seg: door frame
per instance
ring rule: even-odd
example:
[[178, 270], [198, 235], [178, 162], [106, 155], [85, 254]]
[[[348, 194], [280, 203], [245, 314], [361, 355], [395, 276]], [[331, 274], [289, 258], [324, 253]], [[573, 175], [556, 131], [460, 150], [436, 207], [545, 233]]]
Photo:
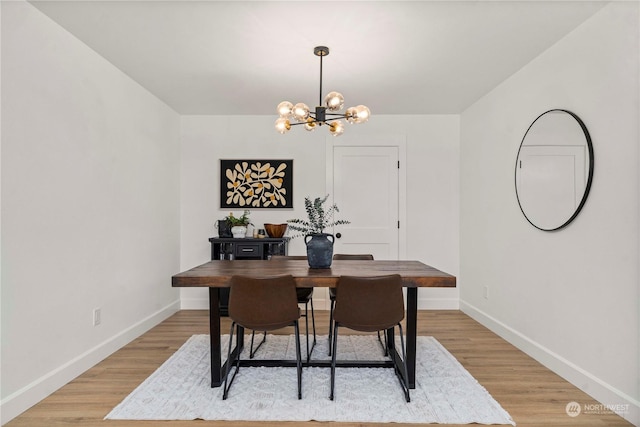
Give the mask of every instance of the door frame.
[[400, 226], [398, 236], [398, 259], [407, 259], [407, 210], [406, 173], [406, 135], [402, 134], [392, 134], [388, 135], [349, 135], [348, 140], [344, 135], [338, 138], [331, 136], [326, 136], [326, 163], [326, 194], [329, 194], [329, 200], [332, 205], [333, 197], [334, 147], [362, 147], [366, 146], [377, 147], [396, 147], [398, 150], [398, 159], [400, 163], [400, 167], [398, 171], [398, 217], [400, 222]]

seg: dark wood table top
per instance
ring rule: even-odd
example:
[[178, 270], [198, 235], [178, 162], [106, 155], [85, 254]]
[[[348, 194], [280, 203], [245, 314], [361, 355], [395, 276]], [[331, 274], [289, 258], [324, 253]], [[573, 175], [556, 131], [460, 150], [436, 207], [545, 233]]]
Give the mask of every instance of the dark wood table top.
[[172, 276], [172, 287], [228, 287], [229, 279], [234, 275], [242, 275], [256, 277], [263, 277], [290, 274], [294, 277], [298, 287], [335, 287], [339, 277], [344, 275], [359, 276], [374, 276], [394, 274], [401, 274], [404, 287], [456, 287], [456, 277], [418, 261], [370, 260], [363, 261], [351, 260], [334, 260], [330, 269], [310, 269], [307, 260], [275, 259], [271, 260], [214, 260]]

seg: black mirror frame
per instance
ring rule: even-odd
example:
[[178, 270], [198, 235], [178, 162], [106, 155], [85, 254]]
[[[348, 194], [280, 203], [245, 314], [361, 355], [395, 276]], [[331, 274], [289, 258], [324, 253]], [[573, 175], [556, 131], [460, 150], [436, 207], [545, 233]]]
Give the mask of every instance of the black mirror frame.
[[[519, 207], [523, 215], [532, 226], [540, 230], [549, 232], [559, 230], [565, 227], [575, 219], [582, 209], [589, 194], [593, 178], [594, 168], [594, 151], [591, 137], [585, 124], [577, 115], [570, 111], [563, 109], [551, 109], [541, 114], [531, 123], [524, 135], [520, 144], [516, 158], [514, 177], [516, 197], [517, 198]], [[533, 223], [524, 211], [521, 204], [518, 194], [517, 177], [518, 161], [523, 144], [529, 131], [537, 121], [539, 119], [546, 114], [552, 112], [563, 112], [572, 116], [580, 126], [585, 136], [589, 158], [589, 168], [586, 186], [580, 202], [573, 214], [566, 222], [555, 228], [548, 229], [542, 228]]]

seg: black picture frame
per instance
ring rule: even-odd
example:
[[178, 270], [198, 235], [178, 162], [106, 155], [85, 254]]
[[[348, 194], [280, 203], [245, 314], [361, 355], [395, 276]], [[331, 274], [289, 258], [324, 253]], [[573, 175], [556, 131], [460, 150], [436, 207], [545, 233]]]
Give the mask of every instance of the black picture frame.
[[220, 159], [220, 208], [267, 209], [288, 209], [293, 208], [292, 202], [293, 198], [293, 159], [284, 160], [276, 159], [251, 159], [247, 160], [239, 159]]

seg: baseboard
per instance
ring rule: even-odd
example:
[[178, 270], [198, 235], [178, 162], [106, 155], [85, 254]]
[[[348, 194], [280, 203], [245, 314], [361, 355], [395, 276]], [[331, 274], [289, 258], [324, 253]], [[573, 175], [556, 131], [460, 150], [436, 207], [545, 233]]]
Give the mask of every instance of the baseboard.
[[[459, 300], [456, 298], [418, 298], [418, 310], [459, 310]], [[182, 298], [180, 306], [181, 310], [209, 310], [209, 305], [208, 298]], [[329, 301], [324, 298], [316, 298], [314, 295], [314, 305], [315, 309], [329, 309]]]
[[179, 310], [181, 301], [177, 300], [140, 321], [57, 368], [3, 399], [0, 403], [1, 424], [3, 425], [92, 367], [142, 334], [166, 319]]
[[460, 310], [527, 354], [598, 401], [602, 403], [602, 407], [594, 408], [585, 408], [585, 410], [613, 411], [636, 426], [640, 426], [640, 402], [632, 397], [624, 393], [592, 374], [577, 366], [571, 362], [489, 315], [480, 310], [476, 307], [460, 299]]

